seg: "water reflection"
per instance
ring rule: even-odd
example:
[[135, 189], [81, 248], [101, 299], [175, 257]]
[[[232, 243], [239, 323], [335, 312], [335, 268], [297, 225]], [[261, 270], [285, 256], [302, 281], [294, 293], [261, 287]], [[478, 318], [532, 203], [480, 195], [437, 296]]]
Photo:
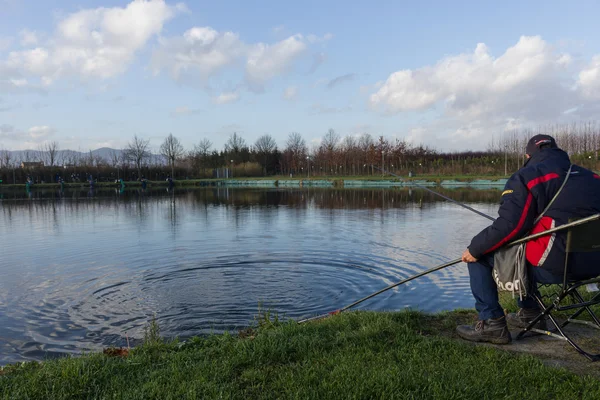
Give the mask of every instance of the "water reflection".
[[[259, 300], [288, 317], [298, 318], [335, 309], [391, 283], [456, 257], [470, 236], [487, 224], [486, 220], [423, 191], [404, 189], [237, 189], [214, 187], [199, 189], [93, 190], [33, 190], [29, 192], [3, 192], [0, 204], [0, 235], [1, 239], [0, 279], [0, 364], [23, 359], [35, 359], [110, 345], [123, 345], [125, 333], [134, 340], [141, 338], [144, 324], [155, 314], [165, 335], [183, 337], [245, 326], [253, 319]], [[383, 310], [410, 307], [431, 311], [472, 306], [464, 266], [457, 266], [415, 281], [365, 303], [363, 308]], [[493, 215], [500, 192], [496, 190], [442, 190], [446, 195]]]
[[[26, 199], [43, 205], [49, 201], [70, 200], [80, 204], [86, 204], [84, 200], [93, 199], [96, 204], [111, 203], [122, 200], [127, 203], [137, 200], [142, 201], [159, 201], [169, 196], [173, 202], [176, 195], [179, 202], [195, 202], [218, 205], [248, 206], [252, 205], [271, 206], [287, 205], [297, 208], [307, 208], [313, 206], [330, 209], [343, 208], [386, 208], [400, 206], [409, 202], [421, 202], [425, 204], [446, 201], [426, 191], [406, 188], [379, 189], [252, 189], [216, 187], [199, 189], [178, 189], [169, 191], [163, 188], [151, 189], [123, 189], [96, 189], [92, 191], [67, 189], [63, 191], [55, 190], [30, 190], [27, 195], [17, 190], [0, 191], [0, 200], [3, 207], [27, 205]], [[466, 188], [449, 189], [437, 187], [436, 191], [461, 202], [474, 203], [490, 203], [499, 201], [499, 190], [495, 188], [477, 190]]]

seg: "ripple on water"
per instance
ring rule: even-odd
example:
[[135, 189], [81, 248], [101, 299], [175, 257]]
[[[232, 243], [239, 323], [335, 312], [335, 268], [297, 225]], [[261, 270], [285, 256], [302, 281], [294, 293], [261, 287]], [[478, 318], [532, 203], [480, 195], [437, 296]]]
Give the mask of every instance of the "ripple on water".
[[[259, 256], [249, 254], [232, 257], [220, 257], [197, 264], [172, 265], [138, 271], [126, 281], [113, 277], [117, 282], [97, 286], [72, 309], [76, 312], [71, 316], [89, 325], [109, 325], [118, 329], [136, 331], [146, 322], [146, 317], [155, 314], [162, 328], [168, 333], [186, 336], [217, 330], [246, 326], [257, 312], [260, 303], [293, 318], [306, 316], [340, 307], [349, 301], [409, 275], [415, 271], [410, 269], [399, 269], [391, 259], [354, 254], [336, 254], [336, 258], [325, 258], [326, 253], [316, 250], [301, 255], [280, 253], [263, 254]], [[140, 315], [139, 319], [130, 315]]]
[[[195, 201], [174, 204], [170, 199], [138, 199], [133, 203], [108, 201], [102, 205], [91, 200], [74, 207], [59, 203], [50, 214], [44, 208], [32, 214], [30, 210], [12, 215], [0, 213], [0, 232], [10, 250], [9, 261], [0, 266], [0, 363], [94, 350], [107, 345], [125, 346], [126, 335], [132, 344], [143, 338], [144, 325], [155, 315], [164, 335], [183, 337], [240, 328], [252, 323], [260, 304], [284, 317], [303, 318], [335, 310], [391, 284], [448, 261], [447, 254], [458, 253], [463, 244], [456, 232], [480, 229], [461, 213], [447, 213], [447, 207], [432, 206], [426, 210], [399, 205], [391, 209], [322, 208], [320, 197], [304, 198], [297, 204], [261, 205], [260, 201], [241, 207], [227, 203], [199, 207]], [[472, 306], [465, 265], [459, 265], [436, 272], [384, 293], [360, 305], [358, 309], [395, 310], [407, 307], [431, 311]], [[338, 193], [336, 201], [344, 200]]]
[[[125, 276], [113, 273], [83, 280], [66, 291], [50, 291], [41, 301], [24, 305], [15, 317], [24, 319], [30, 341], [18, 344], [4, 343], [7, 352], [17, 351], [24, 359], [37, 359], [43, 354], [47, 356], [91, 350], [110, 345], [124, 346], [124, 336], [139, 340], [149, 319], [155, 316], [163, 334], [170, 337], [186, 337], [241, 328], [251, 324], [260, 307], [274, 311], [285, 317], [298, 319], [334, 310], [384, 287], [420, 272], [424, 269], [418, 264], [365, 254], [309, 250], [302, 253], [274, 253], [222, 256], [211, 259], [205, 257], [203, 262], [161, 266], [157, 268], [141, 267]], [[397, 309], [409, 306], [421, 309], [435, 309], [435, 304], [454, 300], [456, 296], [448, 292], [467, 288], [465, 284], [457, 285], [456, 272], [443, 270], [387, 292], [359, 306], [371, 309]], [[431, 291], [432, 284], [441, 290]]]

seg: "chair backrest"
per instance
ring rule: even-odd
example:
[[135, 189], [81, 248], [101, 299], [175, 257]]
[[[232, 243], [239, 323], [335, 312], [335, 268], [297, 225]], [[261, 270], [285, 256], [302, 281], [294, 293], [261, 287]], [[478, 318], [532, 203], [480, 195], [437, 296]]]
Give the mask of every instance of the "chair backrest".
[[[563, 280], [563, 291], [567, 289], [569, 281], [576, 281], [581, 279], [573, 279], [570, 269], [570, 261], [573, 255], [572, 253], [583, 253], [600, 252], [600, 220], [594, 220], [568, 229]], [[575, 220], [569, 220], [570, 223]]]
[[594, 220], [568, 229], [566, 249], [566, 253], [577, 252], [600, 252], [600, 220]]

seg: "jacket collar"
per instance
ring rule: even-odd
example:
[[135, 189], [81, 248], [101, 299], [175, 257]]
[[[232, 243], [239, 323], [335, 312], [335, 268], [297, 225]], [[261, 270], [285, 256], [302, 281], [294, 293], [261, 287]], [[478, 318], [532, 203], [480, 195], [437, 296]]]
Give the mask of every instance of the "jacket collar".
[[552, 149], [543, 149], [535, 154], [530, 158], [526, 161], [523, 167], [528, 166], [533, 166], [544, 162], [550, 159], [571, 163], [568, 154], [564, 151], [557, 148]]

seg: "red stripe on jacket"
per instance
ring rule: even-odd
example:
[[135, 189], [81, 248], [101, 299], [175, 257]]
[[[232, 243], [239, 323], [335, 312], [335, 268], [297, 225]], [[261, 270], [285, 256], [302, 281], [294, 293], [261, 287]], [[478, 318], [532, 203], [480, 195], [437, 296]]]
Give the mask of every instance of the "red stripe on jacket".
[[527, 183], [527, 186], [529, 190], [530, 190], [537, 185], [541, 183], [543, 183], [549, 181], [549, 180], [559, 178], [559, 175], [555, 173], [551, 173], [534, 179]]
[[529, 193], [527, 198], [526, 203], [518, 223], [514, 230], [507, 236], [486, 252], [485, 253], [491, 252], [497, 249], [509, 241], [513, 237], [518, 233], [524, 224], [531, 204], [533, 197], [531, 193]]
[[[533, 197], [530, 191], [528, 195], [524, 208], [518, 223], [511, 233], [499, 242], [494, 246], [488, 250], [483, 253], [486, 254], [491, 252], [497, 249], [505, 244], [515, 236], [522, 228], [525, 222]], [[554, 179], [559, 178], [559, 175], [555, 173], [551, 173], [546, 175], [536, 178], [527, 183], [528, 190], [530, 190], [537, 185], [548, 181]]]

